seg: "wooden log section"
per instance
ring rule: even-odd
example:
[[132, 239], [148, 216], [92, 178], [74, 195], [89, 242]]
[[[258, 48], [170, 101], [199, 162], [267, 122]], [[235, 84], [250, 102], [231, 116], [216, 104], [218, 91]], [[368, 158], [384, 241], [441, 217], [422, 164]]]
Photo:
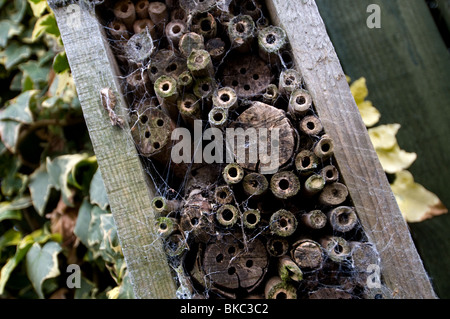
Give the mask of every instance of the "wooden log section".
[[349, 89], [345, 76], [314, 1], [293, 1], [269, 0], [266, 4], [272, 20], [286, 31], [294, 54], [294, 60], [313, 99], [314, 104], [325, 131], [333, 140], [335, 144], [334, 155], [341, 171], [341, 177], [346, 184], [364, 230], [370, 241], [374, 243], [381, 256], [382, 278], [397, 298], [435, 298], [435, 294], [413, 242], [405, 221], [399, 210], [388, 181], [371, 143], [358, 109]]
[[[257, 134], [256, 139], [249, 139], [248, 143], [253, 144], [254, 148], [258, 150], [260, 135], [260, 128], [267, 128], [267, 154], [272, 154], [272, 147], [278, 147], [278, 167], [281, 167], [289, 162], [294, 154], [296, 146], [296, 136], [293, 128], [284, 111], [260, 102], [254, 102], [251, 107], [246, 110], [233, 122], [228, 127], [236, 129], [241, 128], [245, 131], [250, 128], [254, 128]], [[256, 171], [263, 173], [270, 170], [275, 163], [265, 163], [253, 160], [250, 160], [250, 153], [246, 151], [243, 157], [240, 153], [240, 149], [242, 149], [243, 141], [239, 142], [239, 137], [245, 138], [247, 137], [238, 135], [235, 139], [234, 147], [233, 151], [238, 163], [244, 168], [252, 171]], [[278, 142], [272, 146], [272, 129], [278, 128]], [[252, 144], [248, 147], [252, 150]]]
[[312, 270], [321, 268], [324, 260], [323, 256], [323, 252], [320, 244], [310, 239], [300, 239], [293, 244], [291, 254], [292, 258], [301, 269]]
[[239, 240], [238, 234], [223, 236], [222, 239], [208, 245], [205, 250], [203, 264], [205, 273], [209, 278], [213, 285], [228, 289], [244, 288], [250, 292], [259, 284], [267, 271], [268, 261], [267, 251], [261, 241], [256, 238], [250, 242], [247, 242], [246, 248], [241, 240]]

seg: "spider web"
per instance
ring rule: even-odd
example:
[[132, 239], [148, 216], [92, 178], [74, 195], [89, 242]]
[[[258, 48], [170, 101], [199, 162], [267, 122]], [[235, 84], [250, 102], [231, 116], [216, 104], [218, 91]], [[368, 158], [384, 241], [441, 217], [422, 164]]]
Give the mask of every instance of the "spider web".
[[[263, 102], [283, 112], [283, 116], [267, 117], [263, 126], [286, 118], [290, 124], [295, 138], [294, 155], [280, 170], [292, 172], [298, 179], [303, 190], [305, 181], [311, 174], [321, 174], [324, 168], [334, 167], [338, 173], [340, 169], [332, 156], [318, 161], [317, 166], [307, 175], [301, 174], [295, 166], [295, 157], [303, 150], [313, 151], [326, 132], [307, 135], [299, 129], [299, 122], [307, 116], [318, 117], [313, 105], [303, 115], [295, 116], [288, 109], [291, 93], [279, 92], [275, 99], [266, 98], [270, 91], [280, 88], [280, 76], [284, 71], [296, 69], [288, 43], [265, 62], [260, 55], [257, 33], [272, 24], [262, 2], [254, 0], [239, 1], [181, 0], [165, 2], [168, 13], [163, 22], [147, 24], [139, 34], [133, 28], [134, 22], [152, 18], [136, 17], [130, 22], [117, 17], [117, 7], [125, 13], [132, 2], [135, 12], [143, 1], [106, 1], [96, 8], [120, 70], [119, 79], [128, 105], [127, 112], [130, 122], [130, 138], [135, 143], [145, 169], [157, 192], [156, 196], [174, 205], [172, 209], [161, 214], [162, 219], [158, 226], [163, 238], [169, 261], [174, 270], [174, 278], [179, 284], [178, 298], [281, 298], [378, 298], [384, 296], [383, 286], [368, 287], [369, 281], [379, 268], [379, 257], [358, 222], [347, 232], [338, 231], [330, 225], [329, 217], [324, 227], [314, 229], [305, 224], [305, 216], [310, 212], [318, 210], [326, 214], [339, 206], [354, 208], [350, 197], [338, 205], [327, 205], [319, 200], [320, 193], [310, 196], [301, 191], [294, 197], [287, 199], [276, 198], [269, 188], [263, 196], [250, 195], [243, 190], [242, 183], [228, 184], [222, 173], [229, 163], [197, 163], [177, 164], [167, 155], [179, 140], [171, 140], [165, 145], [158, 145], [166, 150], [148, 155], [143, 146], [149, 138], [146, 134], [152, 112], [162, 112], [166, 109], [154, 90], [156, 79], [166, 74], [178, 80], [181, 73], [187, 71], [187, 57], [183, 55], [178, 44], [167, 35], [168, 25], [173, 21], [186, 27], [182, 33], [198, 31], [207, 34], [211, 28], [216, 28], [216, 34], [204, 36], [204, 44], [213, 39], [224, 41], [223, 52], [213, 59], [213, 73], [210, 77], [213, 88], [212, 95], [223, 87], [230, 87], [237, 93], [237, 107], [228, 109], [226, 125], [221, 130], [234, 124], [240, 126], [240, 116], [257, 102]], [[232, 17], [250, 16], [255, 26], [250, 47], [243, 53], [229, 37], [228, 26]], [[193, 104], [199, 106], [200, 114], [195, 119], [200, 122], [203, 133], [213, 126], [207, 115], [213, 107], [212, 97], [199, 97], [191, 87], [178, 87], [178, 100], [194, 96]], [[306, 240], [319, 244], [320, 263], [313, 267], [297, 265], [294, 248]], [[281, 221], [271, 217], [280, 210], [291, 212], [297, 224], [295, 232], [287, 237], [276, 235], [272, 225]], [[193, 128], [179, 112], [176, 116], [165, 115], [164, 121], [170, 121], [170, 129], [186, 127], [192, 134]], [[226, 213], [225, 204], [235, 208], [236, 222], [227, 227], [218, 222], [218, 212]], [[137, 59], [130, 50], [130, 42], [140, 34], [147, 51]], [[246, 227], [244, 213], [256, 209], [260, 216], [253, 227]], [[286, 273], [280, 272], [280, 257], [292, 261], [294, 268], [282, 267]], [[192, 140], [192, 158], [209, 143], [197, 144]], [[218, 191], [221, 187], [229, 190], [222, 203]], [[170, 234], [164, 233], [170, 221], [177, 225]], [[324, 238], [331, 238], [332, 250], [326, 250]], [[339, 176], [327, 184], [345, 183]], [[295, 279], [296, 265], [301, 272], [302, 280]], [[307, 90], [307, 84], [302, 82], [295, 88]], [[244, 168], [245, 176], [255, 172]], [[274, 174], [265, 176], [269, 184]], [[276, 286], [272, 278], [282, 278]], [[344, 239], [344, 244], [337, 243], [336, 238]]]

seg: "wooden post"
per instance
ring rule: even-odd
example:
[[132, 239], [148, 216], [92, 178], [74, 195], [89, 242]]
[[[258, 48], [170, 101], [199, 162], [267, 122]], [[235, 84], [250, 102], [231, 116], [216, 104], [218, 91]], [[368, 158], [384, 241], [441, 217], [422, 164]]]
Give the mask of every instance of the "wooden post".
[[386, 177], [371, 143], [365, 126], [349, 89], [346, 79], [315, 2], [311, 0], [298, 1], [268, 0], [266, 2], [274, 24], [281, 26], [287, 33], [297, 67], [301, 74], [312, 97], [325, 131], [334, 141], [334, 154], [359, 216], [362, 226], [370, 241], [375, 244], [381, 258], [382, 276], [386, 284], [392, 291], [394, 298], [435, 298], [435, 294], [413, 242], [406, 223], [401, 214]]
[[110, 88], [116, 97], [117, 103], [115, 107], [116, 112], [123, 112], [117, 115], [126, 118], [126, 106], [118, 81], [117, 66], [109, 48], [103, 26], [99, 24], [94, 12], [94, 8], [83, 1], [71, 4], [66, 1], [49, 0], [49, 4], [55, 14], [75, 82], [78, 95], [106, 188], [111, 208], [117, 228], [124, 256], [130, 273], [136, 298], [176, 298], [176, 285], [155, 226], [156, 218], [151, 209], [151, 201], [155, 191], [148, 181], [142, 166], [134, 144], [130, 137], [128, 124], [125, 119], [123, 129], [111, 125], [108, 115], [101, 104], [100, 91], [104, 88]]

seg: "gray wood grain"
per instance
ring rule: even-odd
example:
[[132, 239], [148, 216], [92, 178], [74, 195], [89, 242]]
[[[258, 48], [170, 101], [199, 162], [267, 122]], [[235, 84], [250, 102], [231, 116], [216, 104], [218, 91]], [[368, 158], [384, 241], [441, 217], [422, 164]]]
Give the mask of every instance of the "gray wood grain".
[[129, 134], [129, 128], [126, 123], [124, 129], [112, 126], [109, 118], [101, 103], [100, 90], [104, 88], [111, 88], [118, 100], [116, 111], [126, 117], [126, 107], [117, 79], [116, 64], [112, 58], [103, 28], [98, 22], [93, 12], [93, 8], [85, 5], [83, 1], [79, 2], [82, 6], [61, 1], [51, 1], [50, 4], [55, 14], [75, 82], [85, 119], [107, 192], [111, 208], [116, 224], [123, 252], [130, 274], [135, 296], [139, 298], [175, 298], [176, 285], [163, 248], [162, 242], [158, 236], [154, 227], [155, 217], [150, 208], [151, 201], [154, 191], [148, 182], [134, 144]]
[[326, 31], [324, 24], [314, 1], [310, 0], [293, 1], [275, 0], [267, 0], [267, 4], [273, 21], [285, 29], [294, 53], [294, 59], [311, 95], [326, 132], [334, 139], [336, 147], [335, 152], [336, 160], [356, 208], [363, 227], [371, 242], [375, 244], [381, 257], [382, 277], [396, 298], [436, 298], [435, 294], [413, 242], [406, 223], [403, 218], [390, 188], [388, 181], [378, 159], [351, 93], [336, 53]]

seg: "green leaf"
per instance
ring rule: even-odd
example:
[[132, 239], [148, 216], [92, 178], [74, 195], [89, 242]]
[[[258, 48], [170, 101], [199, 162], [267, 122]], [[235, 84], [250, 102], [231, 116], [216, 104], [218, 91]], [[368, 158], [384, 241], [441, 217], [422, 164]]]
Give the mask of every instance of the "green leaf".
[[94, 256], [101, 254], [98, 250], [101, 243], [103, 239], [103, 231], [101, 227], [101, 216], [108, 213], [97, 206], [93, 206], [91, 213], [91, 219], [89, 225], [89, 229], [87, 239], [88, 247], [95, 249]]
[[99, 169], [98, 168], [91, 181], [91, 182], [89, 190], [90, 200], [92, 204], [96, 204], [97, 205], [101, 208], [105, 210], [108, 207], [109, 203], [104, 182], [102, 178], [101, 173]]
[[95, 297], [93, 295], [95, 290], [95, 284], [88, 280], [82, 276], [80, 282], [80, 288], [75, 289], [74, 299], [91, 299]]
[[26, 255], [31, 246], [35, 243], [43, 243], [53, 238], [60, 238], [60, 235], [57, 236], [49, 234], [44, 233], [42, 229], [39, 229], [24, 237], [20, 242], [17, 247], [15, 255], [9, 259], [5, 265], [2, 268], [0, 272], [0, 295], [3, 294], [6, 284], [12, 272], [23, 259]]
[[72, 199], [72, 192], [68, 184], [68, 178], [71, 173], [74, 166], [78, 163], [88, 158], [87, 154], [74, 154], [70, 155], [65, 155], [57, 157], [51, 161], [49, 157], [47, 160], [47, 169], [50, 178], [50, 182], [56, 189], [61, 191], [63, 200], [65, 204], [69, 206], [73, 206]]
[[41, 167], [35, 171], [31, 176], [30, 174], [30, 179], [29, 188], [33, 205], [38, 213], [43, 217], [45, 207], [51, 193], [51, 187], [50, 178], [45, 166], [46, 165], [41, 165]]
[[59, 74], [64, 72], [65, 71], [70, 69], [70, 67], [68, 61], [67, 56], [65, 52], [59, 52], [55, 57], [53, 63], [53, 68], [55, 72]]
[[30, 109], [34, 106], [35, 98], [36, 94], [40, 92], [37, 90], [30, 90], [32, 91], [27, 91], [21, 94], [14, 99], [12, 104], [5, 109], [0, 112], [0, 120], [12, 120], [23, 123], [30, 124], [33, 122], [33, 115]]
[[23, 63], [19, 65], [19, 69], [23, 71], [24, 76], [29, 76], [32, 81], [34, 85], [34, 88], [38, 89], [40, 83], [46, 83], [48, 79], [49, 71], [49, 67], [43, 66], [41, 66], [40, 62], [34, 61], [28, 61], [25, 63]]
[[103, 238], [101, 243], [99, 247], [99, 251], [100, 251], [104, 260], [111, 263], [116, 263], [117, 259], [123, 259], [123, 256], [121, 248], [119, 239], [117, 233], [116, 225], [113, 218], [112, 214], [105, 214], [100, 216], [100, 228], [103, 233]]
[[15, 246], [19, 244], [21, 239], [21, 233], [13, 228], [5, 232], [0, 238], [0, 260], [1, 258], [1, 253], [4, 248], [10, 246]]
[[23, 217], [22, 216], [20, 212], [21, 211], [9, 210], [5, 210], [1, 212], [0, 213], [0, 222], [4, 220], [10, 220], [12, 219], [19, 220]]
[[33, 30], [32, 36], [32, 40], [35, 41], [41, 36], [45, 33], [58, 37], [60, 36], [60, 33], [54, 16], [53, 13], [48, 13], [50, 14], [45, 15], [38, 19]]
[[86, 247], [89, 247], [88, 244], [89, 225], [91, 220], [91, 211], [93, 207], [89, 202], [87, 199], [84, 199], [79, 209], [76, 224], [74, 229], [74, 233]]
[[45, 244], [42, 248], [38, 243], [34, 243], [29, 250], [26, 256], [26, 267], [28, 276], [39, 297], [44, 298], [42, 287], [43, 284], [46, 279], [58, 277], [60, 273], [58, 266], [58, 262], [57, 255], [61, 252], [62, 248], [58, 243], [52, 241]]
[[29, 58], [32, 53], [32, 48], [28, 45], [24, 45], [15, 41], [14, 41], [7, 45], [6, 49], [0, 52], [0, 63], [4, 65], [7, 70], [11, 70], [15, 65], [24, 60]]
[[23, 26], [19, 24], [9, 20], [4, 20], [0, 21], [0, 47], [3, 48], [7, 46], [8, 40], [15, 36], [20, 34], [23, 30]]
[[14, 13], [11, 14], [10, 17], [13, 21], [19, 23], [23, 18], [25, 14], [27, 7], [27, 1], [25, 0], [14, 0]]
[[2, 142], [6, 148], [12, 152], [13, 153], [15, 153], [16, 149], [16, 143], [18, 139], [19, 135], [20, 127], [22, 124], [15, 121], [11, 121], [7, 120], [3, 121], [0, 120], [0, 134]]
[[35, 17], [40, 17], [43, 13], [47, 7], [47, 1], [45, 0], [28, 0], [29, 3]]
[[92, 156], [78, 162], [73, 166], [70, 174], [68, 178], [68, 183], [73, 186], [81, 190], [84, 189], [88, 189], [93, 176], [98, 166], [96, 156]]

